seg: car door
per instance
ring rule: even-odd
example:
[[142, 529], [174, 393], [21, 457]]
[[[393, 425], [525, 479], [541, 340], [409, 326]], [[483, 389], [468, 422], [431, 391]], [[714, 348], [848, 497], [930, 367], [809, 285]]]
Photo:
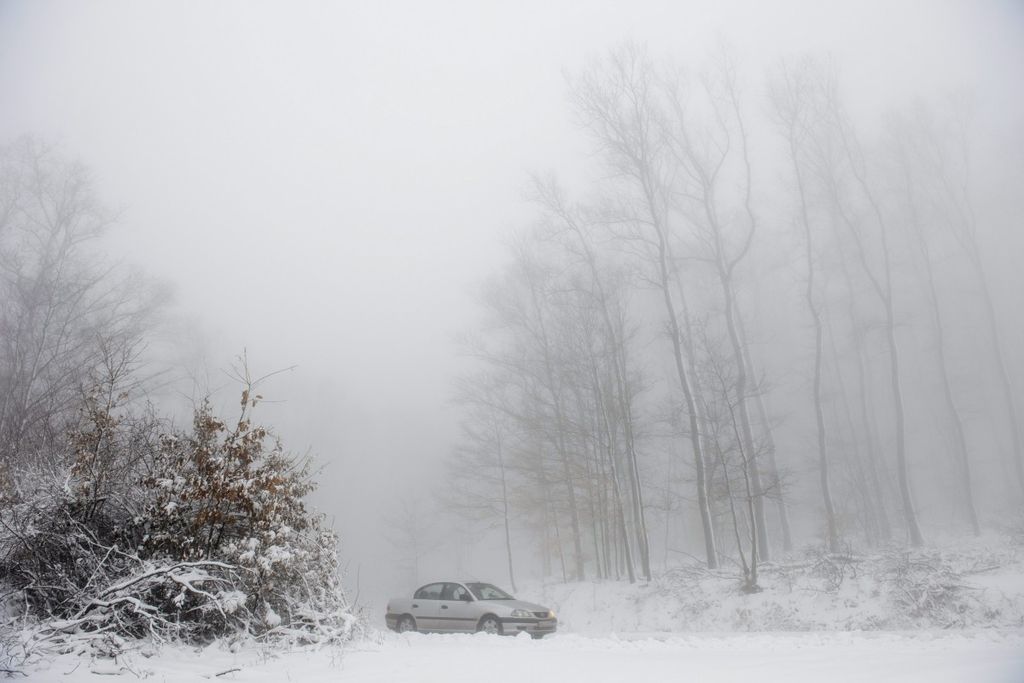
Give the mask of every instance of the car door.
[[444, 627], [439, 625], [438, 617], [442, 594], [445, 583], [436, 583], [424, 586], [415, 592], [411, 607], [411, 612], [416, 620], [417, 628], [421, 630], [437, 630]]
[[439, 606], [439, 617], [440, 627], [446, 630], [461, 631], [475, 631], [478, 618], [477, 611], [472, 601], [472, 596], [465, 586], [455, 583], [446, 583]]

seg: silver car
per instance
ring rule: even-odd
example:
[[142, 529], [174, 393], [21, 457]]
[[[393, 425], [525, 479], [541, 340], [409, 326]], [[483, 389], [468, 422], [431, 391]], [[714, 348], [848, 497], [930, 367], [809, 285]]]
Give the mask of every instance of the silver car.
[[482, 632], [510, 635], [525, 632], [538, 639], [557, 630], [556, 614], [547, 607], [519, 600], [491, 584], [475, 582], [437, 582], [424, 585], [415, 592], [413, 598], [396, 598], [388, 601], [385, 618], [388, 628], [400, 632], [414, 631], [427, 632]]

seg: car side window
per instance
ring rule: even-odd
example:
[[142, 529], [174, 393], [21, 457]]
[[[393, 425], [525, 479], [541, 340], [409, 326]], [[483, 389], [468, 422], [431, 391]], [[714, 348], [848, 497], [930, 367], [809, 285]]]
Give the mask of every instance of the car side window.
[[442, 599], [446, 600], [459, 601], [463, 600], [469, 593], [464, 587], [458, 584], [446, 583]]
[[440, 600], [444, 584], [438, 583], [425, 586], [416, 591], [414, 595], [414, 599]]

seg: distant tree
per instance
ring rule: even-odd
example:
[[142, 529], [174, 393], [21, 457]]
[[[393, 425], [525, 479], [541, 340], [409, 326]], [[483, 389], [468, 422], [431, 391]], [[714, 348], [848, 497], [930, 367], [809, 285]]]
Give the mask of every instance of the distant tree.
[[949, 98], [944, 104], [948, 114], [946, 124], [942, 130], [924, 128], [928, 119], [919, 122], [920, 141], [918, 161], [927, 169], [929, 184], [921, 189], [930, 212], [956, 241], [980, 289], [992, 361], [996, 370], [1010, 441], [1010, 458], [1020, 489], [1024, 494], [1024, 432], [1018, 412], [1018, 396], [1014, 389], [1000, 316], [991, 285], [991, 276], [984, 249], [984, 237], [975, 207], [972, 150], [972, 120], [970, 102], [963, 98]]
[[729, 333], [718, 329], [707, 320], [695, 325], [695, 344], [700, 353], [700, 362], [697, 367], [703, 389], [702, 396], [707, 423], [706, 442], [708, 447], [710, 476], [713, 483], [712, 493], [716, 504], [716, 521], [719, 525], [718, 539], [723, 557], [736, 562], [742, 573], [741, 591], [756, 592], [761, 590], [758, 582], [759, 569], [764, 560], [761, 551], [761, 539], [757, 531], [756, 497], [766, 497], [767, 491], [755, 489], [750, 478], [750, 458], [763, 454], [764, 442], [756, 442], [755, 447], [762, 452], [753, 455], [747, 452], [738, 408], [737, 371], [733, 364], [728, 342], [723, 338]]
[[815, 286], [817, 268], [814, 241], [815, 230], [810, 216], [807, 159], [807, 146], [812, 143], [814, 128], [818, 123], [814, 109], [814, 88], [820, 85], [813, 80], [819, 75], [811, 64], [805, 62], [797, 65], [784, 65], [771, 84], [771, 99], [778, 125], [783, 136], [793, 175], [797, 205], [798, 223], [802, 232], [807, 271], [806, 278], [805, 302], [814, 327], [814, 351], [813, 398], [817, 439], [819, 479], [825, 515], [825, 537], [830, 552], [839, 552], [839, 534], [831, 487], [828, 436], [825, 420], [823, 394], [824, 331], [823, 314], [818, 299], [820, 295]]
[[58, 151], [36, 139], [23, 138], [0, 148], [0, 467], [17, 468], [41, 460], [52, 466], [68, 456], [64, 435], [74, 422], [83, 391], [115, 372], [121, 389], [138, 380], [139, 359], [160, 304], [152, 286], [142, 278], [105, 263], [95, 249], [96, 241], [116, 216], [99, 201], [89, 170], [81, 164], [66, 160]]
[[437, 535], [438, 528], [434, 521], [434, 516], [428, 513], [425, 502], [421, 498], [411, 495], [404, 495], [397, 500], [392, 508], [383, 518], [385, 539], [389, 542], [395, 551], [398, 559], [398, 566], [411, 583], [418, 584], [422, 580], [421, 567], [423, 559], [432, 547]]
[[515, 435], [501, 386], [485, 376], [477, 376], [468, 381], [460, 383], [458, 402], [468, 410], [461, 429], [462, 437], [446, 467], [446, 487], [441, 494], [445, 508], [472, 523], [500, 527], [503, 533], [509, 581], [513, 591], [517, 590], [515, 578], [512, 533], [513, 502], [512, 497], [514, 474], [510, 456]]
[[[585, 307], [594, 308], [599, 325], [591, 336], [596, 344], [587, 345], [593, 389], [598, 395], [592, 405], [601, 414], [593, 433], [600, 433], [602, 422], [607, 433], [599, 445], [612, 447], [612, 430], [621, 427], [621, 437], [634, 529], [641, 568], [647, 580], [651, 580], [650, 544], [638, 454], [638, 418], [635, 403], [640, 381], [634, 358], [630, 354], [631, 335], [628, 302], [630, 280], [602, 261], [594, 244], [597, 230], [595, 211], [570, 205], [563, 190], [554, 181], [534, 178], [534, 195], [546, 218], [544, 234], [557, 240], [562, 246], [568, 258], [579, 263], [582, 273], [573, 285], [583, 294]], [[617, 505], [620, 505], [621, 492], [615, 454], [610, 452], [607, 462]], [[610, 374], [609, 386], [603, 389], [598, 374], [602, 373], [602, 362], [607, 364]], [[620, 511], [623, 538], [628, 541], [624, 511]]]
[[840, 100], [837, 79], [833, 72], [826, 70], [815, 89], [816, 109], [820, 117], [816, 145], [819, 152], [815, 175], [831, 212], [843, 233], [840, 244], [844, 238], [851, 243], [856, 261], [883, 313], [883, 327], [889, 364], [887, 373], [893, 404], [895, 440], [895, 455], [898, 489], [908, 537], [912, 545], [922, 545], [923, 539], [910, 484], [911, 476], [907, 454], [906, 396], [900, 347], [897, 340], [899, 282], [894, 268], [893, 219], [891, 208], [884, 205], [879, 186], [881, 173], [863, 145]]
[[[917, 247], [924, 276], [927, 306], [930, 310], [936, 350], [937, 371], [940, 381], [944, 406], [953, 434], [952, 446], [960, 469], [959, 478], [968, 520], [975, 536], [981, 535], [981, 531], [973, 490], [973, 475], [962, 410], [957, 400], [951, 376], [943, 308], [936, 277], [935, 256], [936, 227], [941, 226], [945, 217], [936, 213], [936, 194], [942, 203], [945, 188], [942, 184], [942, 158], [935, 159], [931, 150], [942, 147], [930, 113], [921, 106], [913, 113], [914, 123], [903, 117], [891, 119], [889, 130], [890, 146], [893, 151], [896, 180], [894, 184], [901, 198], [905, 216], [902, 223], [909, 234], [909, 241]], [[1002, 352], [997, 340], [997, 355]], [[1012, 391], [1009, 397], [1012, 406]]]

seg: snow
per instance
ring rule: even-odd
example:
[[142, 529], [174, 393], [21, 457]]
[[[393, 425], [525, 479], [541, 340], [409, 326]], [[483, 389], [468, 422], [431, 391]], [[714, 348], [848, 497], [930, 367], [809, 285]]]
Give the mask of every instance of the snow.
[[[31, 681], [95, 681], [98, 674], [159, 681], [344, 681], [350, 683], [432, 681], [599, 683], [603, 681], [743, 681], [801, 683], [822, 681], [1024, 683], [1024, 555], [1018, 545], [985, 541], [958, 548], [933, 548], [909, 552], [899, 549], [859, 556], [796, 556], [763, 568], [760, 593], [741, 594], [735, 575], [683, 564], [660, 574], [649, 584], [608, 581], [526, 584], [518, 597], [556, 609], [560, 632], [537, 642], [525, 637], [399, 634], [379, 630], [340, 647], [284, 651], [248, 640], [224, 641], [201, 649], [76, 634], [36, 655], [25, 669]], [[263, 617], [271, 625], [281, 617], [268, 608]], [[244, 594], [220, 594], [222, 598], [244, 600]]]
[[217, 595], [219, 601], [224, 612], [228, 614], [232, 614], [243, 607], [248, 597], [244, 592], [235, 590], [220, 591]]
[[251, 648], [232, 653], [226, 645], [193, 650], [168, 647], [148, 658], [142, 652], [114, 661], [103, 659], [89, 660], [72, 654], [62, 655], [32, 674], [28, 680], [83, 683], [97, 680], [95, 674], [120, 672], [129, 680], [141, 675], [159, 683], [218, 680], [244, 682], [299, 680], [309, 683], [343, 680], [347, 683], [401, 683], [408, 681], [457, 683], [470, 681], [551, 683], [694, 680], [800, 683], [814, 681], [897, 681], [1019, 683], [1024, 679], [1024, 630], [974, 632], [874, 633], [644, 634], [596, 637], [560, 633], [536, 642], [524, 636], [514, 638], [484, 635], [431, 635], [382, 633], [339, 650], [297, 651], [271, 656]]
[[267, 604], [264, 617], [264, 622], [267, 626], [272, 627], [278, 626], [282, 620], [280, 616]]
[[737, 576], [686, 565], [656, 575], [651, 583], [618, 581], [561, 583], [524, 583], [517, 597], [550, 607], [558, 614], [560, 630], [589, 635], [636, 632], [819, 631], [853, 631], [982, 628], [1021, 629], [1024, 625], [1024, 559], [1018, 549], [978, 543], [964, 550], [933, 549], [910, 552], [898, 551], [840, 559], [793, 558], [789, 564], [764, 565], [760, 581], [763, 591], [747, 595], [738, 590]]

